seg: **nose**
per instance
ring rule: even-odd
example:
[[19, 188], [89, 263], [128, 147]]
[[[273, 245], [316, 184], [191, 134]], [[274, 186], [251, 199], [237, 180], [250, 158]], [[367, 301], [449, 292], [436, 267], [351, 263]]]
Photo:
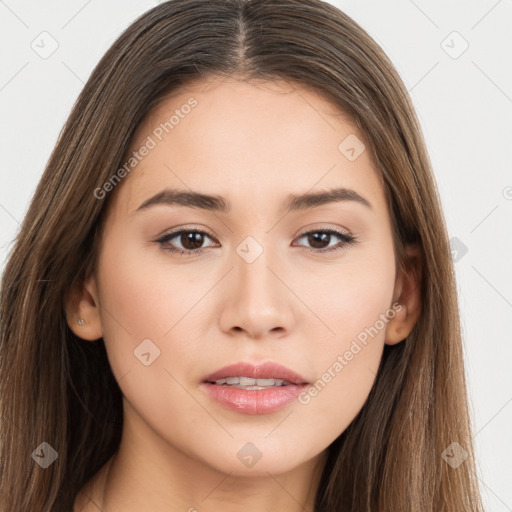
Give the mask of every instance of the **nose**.
[[256, 339], [266, 338], [270, 336], [278, 338], [287, 335], [292, 328], [293, 318], [292, 304], [294, 296], [287, 285], [285, 272], [275, 258], [269, 258], [269, 251], [265, 249], [255, 261], [249, 263], [235, 252], [232, 259], [233, 269], [225, 283], [226, 289], [226, 298], [223, 303], [220, 318], [220, 328], [231, 335], [245, 336]]

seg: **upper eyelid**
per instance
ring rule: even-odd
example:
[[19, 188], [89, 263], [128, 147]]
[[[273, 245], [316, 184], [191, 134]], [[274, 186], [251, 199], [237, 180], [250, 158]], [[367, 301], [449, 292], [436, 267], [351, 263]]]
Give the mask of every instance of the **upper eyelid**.
[[[357, 237], [350, 232], [348, 232], [340, 228], [319, 227], [317, 228], [311, 228], [304, 231], [294, 237], [294, 240], [301, 238], [311, 233], [324, 232], [328, 232], [342, 239], [345, 237], [349, 239], [353, 242], [357, 241]], [[157, 238], [157, 242], [163, 243], [167, 239], [171, 239], [184, 232], [198, 232], [206, 235], [217, 243], [219, 243], [216, 237], [203, 228], [184, 226], [164, 234]]]
[[216, 240], [216, 237], [204, 228], [191, 228], [184, 226], [186, 227], [175, 228], [177, 229], [173, 230], [164, 233], [160, 236], [157, 238], [160, 239], [177, 235], [183, 232], [199, 232], [205, 234], [211, 238], [215, 240]]
[[[325, 232], [334, 232], [335, 234], [344, 235], [348, 237], [354, 236], [351, 232], [343, 228], [321, 227], [317, 227], [315, 228], [310, 228], [303, 231], [296, 235], [295, 234], [295, 238], [303, 236], [310, 233], [327, 231]], [[177, 228], [168, 232], [165, 232], [157, 238], [162, 238], [170, 236], [179, 234], [183, 232], [199, 232], [208, 235], [211, 239], [216, 239], [215, 235], [211, 234], [209, 231], [204, 228], [194, 227], [188, 227], [186, 226]]]

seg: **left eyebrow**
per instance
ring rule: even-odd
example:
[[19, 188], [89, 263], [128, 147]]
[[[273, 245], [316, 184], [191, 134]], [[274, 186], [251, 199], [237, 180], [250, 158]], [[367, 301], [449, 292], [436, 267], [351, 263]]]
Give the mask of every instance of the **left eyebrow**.
[[[232, 209], [230, 202], [222, 196], [204, 194], [197, 192], [166, 188], [143, 202], [132, 214], [145, 210], [155, 205], [180, 206], [218, 212], [228, 212]], [[371, 203], [366, 199], [353, 190], [341, 187], [314, 193], [294, 194], [290, 194], [285, 201], [283, 206], [284, 212], [299, 211], [310, 209], [335, 202], [352, 201], [361, 204], [370, 209], [373, 210]]]
[[335, 202], [352, 201], [361, 204], [370, 209], [373, 210], [371, 203], [365, 198], [360, 195], [354, 190], [341, 187], [319, 192], [296, 195], [291, 194], [285, 204], [285, 212], [304, 210]]

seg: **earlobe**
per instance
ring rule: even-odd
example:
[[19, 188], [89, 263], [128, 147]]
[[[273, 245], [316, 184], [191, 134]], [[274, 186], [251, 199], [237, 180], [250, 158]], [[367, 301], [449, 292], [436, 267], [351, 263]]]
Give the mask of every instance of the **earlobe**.
[[103, 334], [100, 311], [100, 306], [95, 277], [93, 276], [84, 283], [75, 283], [72, 288], [66, 300], [66, 315], [69, 328], [79, 337], [85, 340], [93, 341], [101, 338]]
[[387, 324], [385, 337], [385, 343], [389, 345], [394, 345], [404, 340], [410, 333], [419, 319], [421, 308], [421, 292], [422, 264], [421, 253], [417, 245], [409, 245], [405, 247], [407, 258], [406, 271], [400, 273], [396, 279], [393, 304], [398, 302], [402, 308], [396, 308], [394, 317]]

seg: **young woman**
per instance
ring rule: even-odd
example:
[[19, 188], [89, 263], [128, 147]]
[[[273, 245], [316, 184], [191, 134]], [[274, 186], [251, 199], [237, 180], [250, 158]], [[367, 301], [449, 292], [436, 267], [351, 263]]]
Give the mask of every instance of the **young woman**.
[[69, 117], [38, 186], [7, 263], [1, 287], [0, 402], [0, 508], [3, 512], [36, 511], [183, 511], [440, 512], [481, 511], [470, 430], [456, 289], [446, 227], [423, 137], [407, 91], [388, 58], [364, 30], [336, 8], [318, 0], [170, 0], [144, 14], [121, 35], [94, 70]]

